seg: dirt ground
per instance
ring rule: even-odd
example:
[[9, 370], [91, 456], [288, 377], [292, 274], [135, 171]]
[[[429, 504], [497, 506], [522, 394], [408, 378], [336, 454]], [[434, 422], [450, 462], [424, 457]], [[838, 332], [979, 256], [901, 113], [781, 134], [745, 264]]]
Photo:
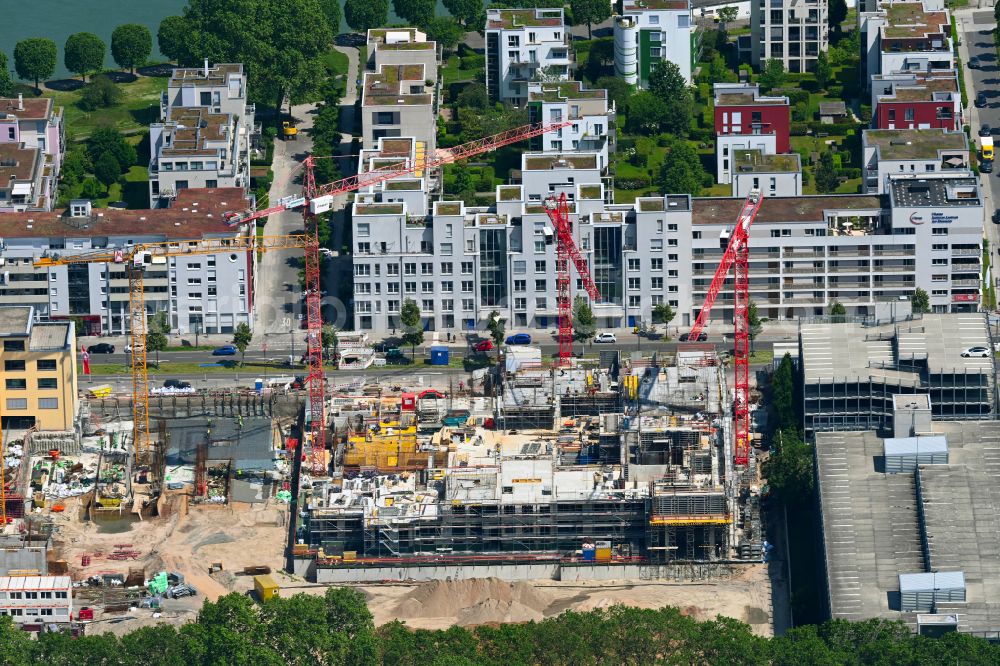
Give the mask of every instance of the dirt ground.
[[[249, 565], [267, 565], [276, 570], [284, 565], [282, 555], [287, 534], [287, 505], [277, 504], [188, 505], [186, 495], [168, 495], [165, 508], [166, 516], [143, 520], [105, 516], [95, 521], [82, 521], [81, 497], [68, 501], [66, 512], [53, 515], [57, 530], [53, 537], [57, 558], [66, 559], [77, 580], [101, 573], [127, 573], [129, 568], [144, 567], [146, 577], [163, 570], [178, 572], [199, 592], [199, 602], [205, 598], [213, 600], [237, 588], [234, 573]], [[106, 557], [115, 550], [115, 544], [132, 544], [128, 549], [139, 551], [138, 560], [111, 560]], [[215, 562], [223, 563], [223, 573], [209, 576], [208, 567]], [[85, 553], [91, 556], [90, 566], [80, 566]]]
[[[700, 620], [713, 619], [717, 614], [733, 617], [749, 624], [757, 635], [772, 636], [771, 586], [765, 565], [747, 565], [732, 577], [708, 582], [604, 581], [573, 583], [545, 580], [512, 583], [495, 579], [401, 583], [353, 586], [365, 593], [377, 625], [399, 619], [414, 628], [439, 629], [457, 625], [467, 626], [488, 623], [537, 621], [570, 610], [584, 611], [620, 604], [641, 608], [680, 607], [685, 614]], [[286, 581], [281, 594], [287, 596], [299, 592], [322, 594], [325, 587]]]

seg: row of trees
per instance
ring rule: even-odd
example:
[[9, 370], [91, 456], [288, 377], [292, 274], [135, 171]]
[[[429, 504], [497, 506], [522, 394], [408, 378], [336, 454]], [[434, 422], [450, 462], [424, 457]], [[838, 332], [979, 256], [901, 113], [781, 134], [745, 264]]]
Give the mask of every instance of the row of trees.
[[[54, 73], [57, 60], [57, 45], [52, 39], [35, 37], [16, 42], [14, 50], [14, 65], [18, 77], [26, 81], [33, 81], [37, 89], [41, 81], [50, 78]], [[147, 61], [152, 51], [152, 35], [145, 26], [138, 24], [125, 24], [117, 27], [112, 33], [111, 44], [112, 57], [117, 65], [132, 72]], [[64, 45], [64, 65], [66, 69], [80, 76], [84, 81], [89, 73], [103, 70], [107, 49], [106, 43], [93, 33], [82, 32], [70, 35]]]
[[156, 663], [166, 666], [249, 664], [259, 665], [400, 666], [517, 666], [531, 664], [597, 666], [627, 664], [703, 664], [797, 666], [804, 664], [832, 664], [914, 666], [928, 664], [988, 665], [1000, 662], [1000, 647], [965, 633], [952, 633], [938, 639], [915, 635], [901, 622], [874, 620], [854, 623], [840, 620], [792, 629], [780, 638], [757, 637], [747, 624], [725, 617], [700, 622], [672, 607], [655, 610], [617, 606], [585, 612], [570, 612], [539, 622], [414, 631], [398, 621], [376, 628], [361, 592], [333, 587], [323, 596], [300, 594], [287, 598], [277, 597], [257, 606], [246, 596], [231, 594], [204, 605], [196, 621], [178, 628], [168, 624], [145, 627], [119, 637], [109, 633], [73, 639], [62, 633], [46, 633], [33, 640], [14, 626], [8, 616], [0, 617], [0, 662], [10, 666], [25, 666], [42, 663], [55, 664], [146, 665], [154, 654]]

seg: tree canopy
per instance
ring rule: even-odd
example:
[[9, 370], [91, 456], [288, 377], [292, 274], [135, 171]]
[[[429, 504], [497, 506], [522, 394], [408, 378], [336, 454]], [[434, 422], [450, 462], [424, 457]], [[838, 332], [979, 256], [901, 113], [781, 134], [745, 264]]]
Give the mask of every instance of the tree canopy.
[[504, 343], [505, 337], [505, 333], [506, 319], [502, 318], [497, 310], [492, 310], [488, 316], [487, 327], [494, 345], [498, 349]]
[[192, 666], [319, 664], [362, 666], [508, 666], [514, 664], [544, 664], [548, 666], [640, 664], [725, 664], [729, 666], [828, 664], [915, 666], [938, 664], [990, 665], [1000, 662], [1000, 647], [967, 633], [952, 632], [936, 639], [913, 634], [903, 623], [877, 619], [855, 622], [840, 620], [790, 629], [781, 637], [768, 638], [755, 635], [747, 624], [723, 616], [701, 622], [675, 608], [643, 609], [615, 606], [584, 612], [571, 611], [537, 622], [415, 631], [398, 621], [376, 628], [362, 592], [343, 588], [328, 588], [323, 596], [301, 593], [256, 604], [245, 595], [234, 593], [204, 604], [195, 621], [178, 628], [168, 624], [145, 627], [119, 637], [111, 633], [72, 639], [64, 633], [40, 633], [36, 641], [15, 626], [9, 617], [0, 616], [0, 661], [7, 666], [75, 663], [121, 665], [148, 663], [152, 653], [158, 664]]
[[681, 139], [671, 139], [663, 149], [666, 154], [657, 181], [663, 192], [669, 194], [690, 194], [695, 197], [700, 194], [706, 175], [697, 152], [689, 143]]
[[6, 54], [0, 52], [0, 96], [11, 96], [13, 92], [13, 82], [10, 76], [7, 65], [8, 60]]
[[160, 52], [174, 62], [181, 63], [190, 62], [191, 58], [187, 32], [187, 24], [183, 16], [168, 16], [161, 21], [157, 34], [157, 41]]
[[677, 65], [673, 62], [668, 60], [660, 60], [651, 71], [649, 79], [649, 91], [664, 103], [666, 110], [666, 116], [663, 123], [664, 129], [678, 136], [686, 136], [691, 126], [691, 122], [694, 111], [694, 99], [691, 89]]
[[461, 22], [466, 29], [473, 28], [477, 29], [481, 27], [479, 24], [484, 22], [484, 15], [483, 2], [480, 0], [443, 0], [443, 4], [450, 14], [457, 20]]
[[396, 15], [403, 19], [408, 23], [415, 26], [422, 27], [427, 25], [433, 20], [436, 7], [436, 0], [392, 0], [393, 9]]
[[915, 314], [922, 314], [930, 312], [929, 296], [925, 289], [917, 287], [911, 300], [912, 312]]
[[14, 51], [15, 70], [20, 79], [33, 81], [38, 89], [40, 80], [47, 79], [53, 75], [57, 60], [57, 49], [54, 40], [43, 38], [27, 38], [16, 43]]
[[765, 61], [759, 76], [759, 83], [764, 90], [768, 91], [783, 84], [785, 80], [786, 75], [783, 63], [780, 59], [772, 58]]
[[333, 35], [339, 34], [340, 30], [340, 26], [343, 16], [343, 11], [341, 5], [341, 0], [319, 0], [321, 9], [326, 18], [329, 27]]
[[241, 366], [245, 361], [245, 354], [253, 337], [253, 333], [251, 327], [245, 322], [238, 324], [234, 332], [232, 344], [237, 348], [241, 355]]
[[152, 36], [148, 28], [139, 24], [124, 24], [115, 28], [112, 34], [111, 43], [112, 57], [121, 68], [128, 68], [133, 74], [136, 66], [144, 65], [152, 51]]
[[574, 299], [573, 310], [573, 340], [586, 343], [591, 340], [596, 334], [596, 318], [590, 305], [587, 299], [578, 296]]
[[600, 23], [611, 17], [611, 3], [605, 0], [570, 0], [570, 6], [574, 22], [578, 24], [586, 23], [588, 28], [588, 39], [592, 39], [592, 23]]
[[463, 38], [464, 34], [462, 27], [452, 19], [443, 16], [434, 18], [423, 27], [428, 39], [437, 42], [444, 50], [451, 50], [455, 49]]
[[67, 70], [79, 75], [85, 82], [87, 73], [102, 70], [106, 51], [106, 44], [97, 36], [90, 32], [73, 33], [68, 37], [64, 46], [64, 64]]
[[344, 8], [344, 17], [349, 27], [356, 31], [363, 33], [370, 29], [381, 27], [388, 22], [388, 0], [346, 0]]
[[424, 337], [424, 332], [421, 319], [422, 319], [420, 308], [414, 300], [408, 298], [404, 300], [400, 313], [400, 321], [403, 329], [402, 340], [403, 344], [411, 346], [411, 357], [415, 356], [415, 347], [423, 343]]

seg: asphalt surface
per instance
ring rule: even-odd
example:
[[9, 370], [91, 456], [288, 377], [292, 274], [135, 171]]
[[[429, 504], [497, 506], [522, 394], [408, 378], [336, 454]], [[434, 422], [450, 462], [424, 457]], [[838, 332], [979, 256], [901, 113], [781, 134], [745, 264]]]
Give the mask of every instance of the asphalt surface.
[[[971, 83], [971, 89], [967, 88], [970, 105], [969, 122], [978, 146], [978, 129], [985, 124], [991, 126], [995, 141], [1000, 130], [1000, 73], [992, 31], [996, 25], [990, 12], [977, 11], [961, 15], [962, 47], [968, 54], [967, 62], [972, 58], [978, 59], [981, 67], [974, 69], [966, 68], [966, 81]], [[981, 174], [982, 189], [985, 199], [985, 213], [984, 232], [992, 247], [1000, 251], [1000, 225], [992, 224], [992, 214], [1000, 206], [994, 193], [1000, 193], [1000, 169], [994, 169], [993, 174]], [[981, 108], [974, 107], [974, 99], [980, 92], [986, 97], [987, 105]]]

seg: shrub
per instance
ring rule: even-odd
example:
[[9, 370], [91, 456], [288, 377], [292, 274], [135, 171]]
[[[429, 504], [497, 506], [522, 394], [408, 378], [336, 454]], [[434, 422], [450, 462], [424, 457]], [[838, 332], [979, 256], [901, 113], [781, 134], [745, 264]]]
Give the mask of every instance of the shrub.
[[91, 82], [84, 86], [81, 92], [79, 103], [80, 108], [86, 111], [92, 111], [102, 108], [106, 108], [120, 104], [124, 97], [124, 92], [108, 77], [104, 75], [97, 75], [92, 78]]

